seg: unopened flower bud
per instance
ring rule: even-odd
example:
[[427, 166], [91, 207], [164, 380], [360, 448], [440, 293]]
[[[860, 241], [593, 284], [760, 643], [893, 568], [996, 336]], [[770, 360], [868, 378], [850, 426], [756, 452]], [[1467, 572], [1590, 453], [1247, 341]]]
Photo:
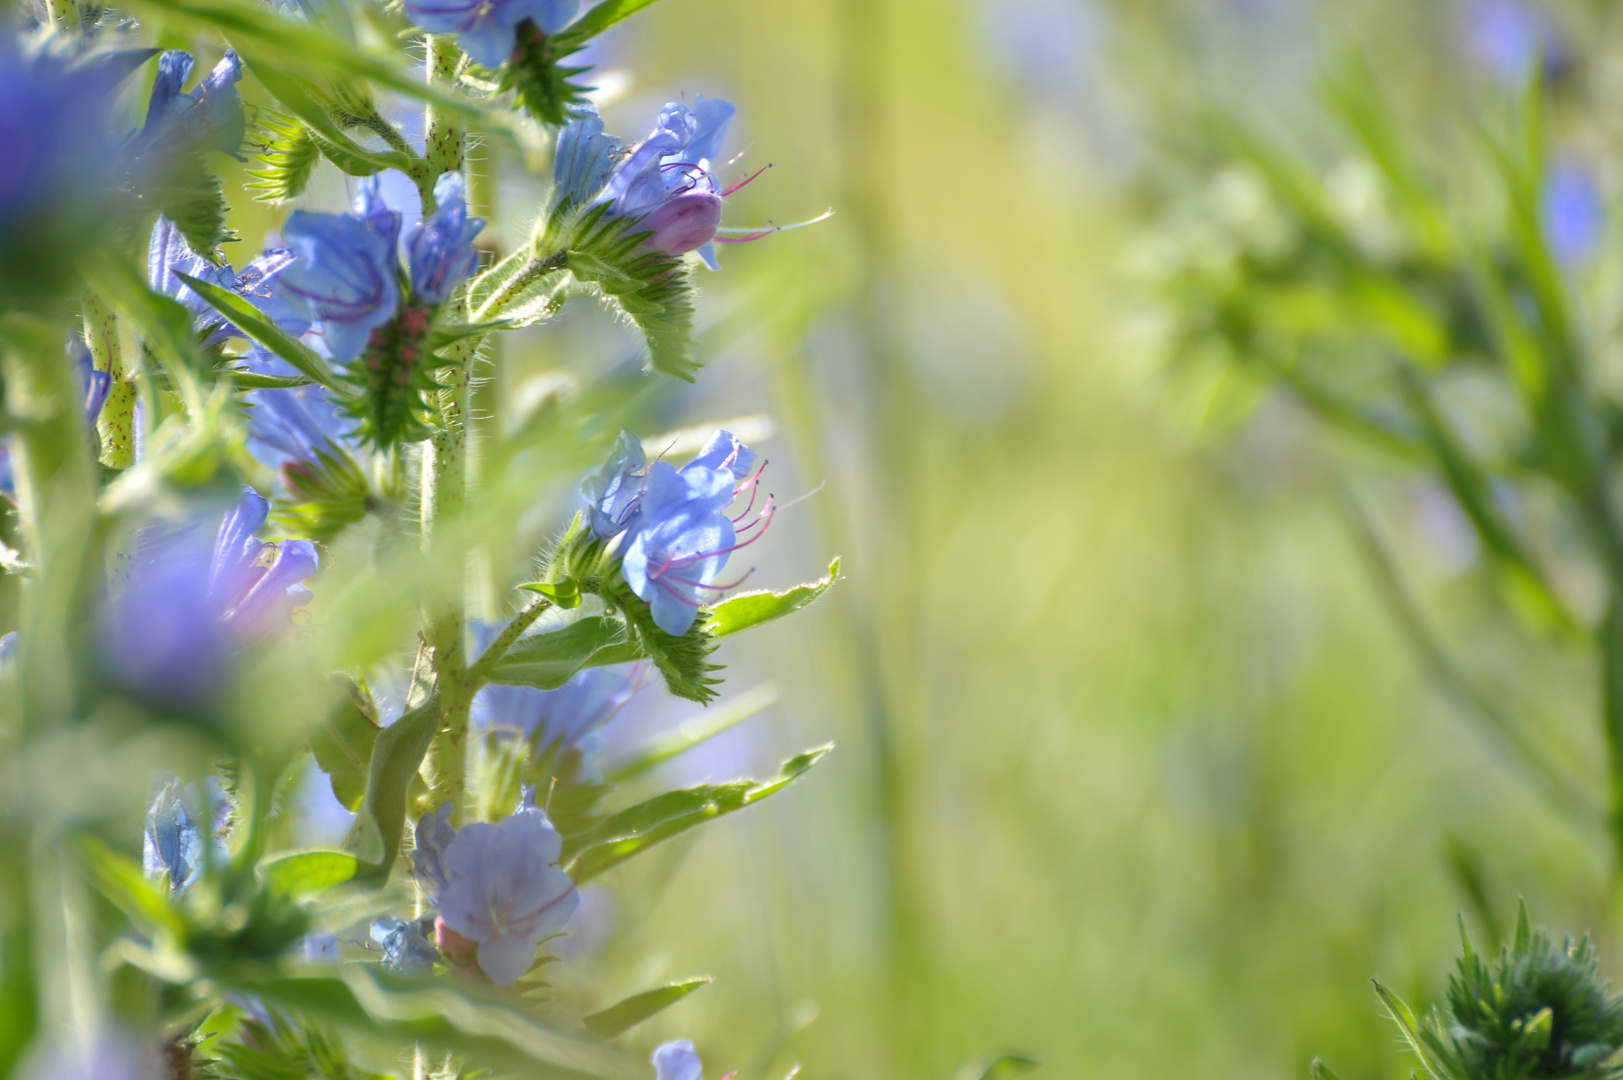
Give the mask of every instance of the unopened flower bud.
[[646, 242], [646, 248], [671, 256], [678, 256], [695, 251], [714, 240], [720, 225], [722, 210], [722, 198], [712, 191], [695, 189], [673, 197], [651, 213], [640, 223], [640, 227], [651, 229], [653, 233]]

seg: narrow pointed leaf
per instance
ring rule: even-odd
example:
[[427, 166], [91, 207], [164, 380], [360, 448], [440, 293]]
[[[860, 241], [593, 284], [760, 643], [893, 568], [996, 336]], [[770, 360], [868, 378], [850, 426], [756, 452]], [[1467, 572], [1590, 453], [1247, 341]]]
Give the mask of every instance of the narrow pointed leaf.
[[617, 619], [590, 615], [553, 632], [522, 636], [492, 668], [489, 677], [492, 682], [509, 685], [523, 685], [546, 689], [556, 689], [590, 662], [597, 653], [625, 642], [625, 628]]
[[440, 726], [440, 705], [437, 692], [378, 734], [370, 760], [367, 790], [343, 847], [372, 866], [360, 877], [377, 882], [386, 881], [397, 857], [404, 829], [407, 795], [430, 745]]
[[798, 586], [779, 593], [764, 591], [736, 595], [710, 609], [709, 633], [714, 637], [725, 637], [776, 619], [805, 607], [819, 598], [827, 591], [838, 577], [840, 561], [837, 557], [830, 563], [827, 575], [819, 581]]
[[226, 288], [176, 271], [177, 276], [248, 337], [288, 362], [304, 375], [320, 385], [342, 393], [345, 389], [322, 357], [276, 325], [248, 300]]
[[585, 1016], [582, 1022], [589, 1032], [603, 1040], [613, 1039], [636, 1025], [669, 1007], [710, 983], [712, 979], [707, 976], [700, 976], [630, 997], [605, 1010]]
[[781, 697], [779, 687], [766, 683], [735, 697], [639, 748], [626, 758], [609, 768], [607, 772], [607, 782], [617, 784], [647, 771], [722, 733], [776, 703]]
[[312, 896], [349, 881], [368, 868], [351, 852], [332, 850], [309, 850], [279, 854], [261, 861], [259, 870], [268, 887], [284, 895], [296, 898]]

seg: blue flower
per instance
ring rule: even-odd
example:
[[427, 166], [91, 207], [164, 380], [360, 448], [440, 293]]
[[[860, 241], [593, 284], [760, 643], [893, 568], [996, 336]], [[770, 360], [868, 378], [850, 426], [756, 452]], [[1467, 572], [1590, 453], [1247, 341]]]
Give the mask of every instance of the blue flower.
[[120, 592], [107, 606], [102, 625], [103, 662], [109, 675], [122, 687], [161, 706], [195, 710], [209, 707], [229, 674], [234, 650], [290, 626], [292, 611], [310, 600], [310, 593], [301, 583], [319, 569], [318, 552], [308, 540], [285, 540], [271, 546], [252, 537], [267, 519], [269, 503], [246, 486], [238, 505], [224, 517], [212, 546], [206, 546], [199, 528], [146, 535]]
[[742, 184], [723, 190], [713, 175], [735, 108], [726, 101], [699, 97], [692, 109], [677, 102], [665, 105], [654, 132], [622, 157], [620, 140], [604, 134], [602, 121], [591, 106], [580, 107], [560, 134], [554, 165], [554, 207], [606, 202], [608, 217], [633, 219], [650, 233], [644, 248], [675, 257], [695, 250], [711, 269], [718, 269], [713, 243], [720, 226], [722, 200]]
[[642, 499], [642, 514], [622, 560], [622, 574], [634, 593], [649, 603], [655, 623], [669, 634], [680, 635], [690, 628], [729, 555], [737, 547], [734, 523], [724, 512], [734, 499], [734, 476], [725, 470], [690, 467], [681, 471], [662, 461], [650, 465]]
[[26, 58], [15, 33], [0, 31], [0, 146], [5, 147], [0, 173], [0, 249], [8, 255], [0, 264], [0, 299], [43, 295], [71, 279], [79, 246], [104, 242], [107, 211], [115, 204], [107, 196], [117, 158], [107, 127], [105, 99], [115, 80], [103, 69], [70, 70], [52, 58]]
[[415, 833], [416, 849], [413, 855], [413, 873], [424, 889], [432, 905], [436, 905], [448, 886], [449, 878], [445, 863], [445, 852], [456, 837], [456, 831], [449, 821], [451, 805], [447, 802], [436, 811], [422, 816], [419, 820]]
[[656, 1049], [651, 1059], [656, 1071], [656, 1080], [702, 1080], [702, 1064], [690, 1040], [677, 1040], [663, 1044]]
[[193, 251], [173, 222], [161, 215], [154, 226], [148, 249], [148, 278], [153, 290], [178, 300], [196, 315], [197, 328], [214, 327], [205, 342], [210, 344], [243, 335], [179, 278], [180, 273], [218, 285], [248, 299], [279, 327], [295, 337], [311, 329], [310, 319], [288, 302], [287, 298], [272, 286], [272, 281], [295, 260], [294, 253], [286, 249], [268, 249], [253, 260], [238, 274], [227, 264], [216, 265]]
[[294, 211], [283, 228], [283, 239], [299, 258], [281, 273], [281, 289], [305, 315], [321, 323], [321, 332], [329, 352], [339, 361], [351, 362], [361, 355], [374, 331], [392, 321], [401, 303], [396, 249], [402, 217], [383, 203], [373, 178], [362, 181], [354, 213], [340, 215]]
[[591, 528], [598, 538], [607, 539], [623, 531], [633, 523], [639, 510], [647, 466], [646, 455], [639, 439], [630, 432], [622, 430], [603, 469], [582, 482], [579, 490], [587, 502]]
[[1592, 172], [1573, 160], [1560, 160], [1551, 171], [1542, 192], [1541, 211], [1545, 233], [1553, 253], [1562, 264], [1571, 266], [1583, 261], [1597, 249], [1605, 226], [1605, 208], [1600, 191]]
[[563, 841], [541, 810], [527, 806], [498, 824], [475, 823], [464, 827], [446, 847], [443, 860], [449, 883], [441, 899], [440, 923], [464, 941], [477, 944], [477, 964], [491, 980], [504, 987], [513, 984], [533, 966], [540, 942], [563, 929], [580, 900], [572, 878], [558, 866]]
[[149, 879], [165, 878], [170, 893], [178, 893], [190, 886], [200, 868], [202, 853], [202, 841], [199, 829], [186, 805], [188, 799], [186, 787], [178, 777], [170, 775], [149, 806], [143, 840], [143, 871]]
[[181, 150], [213, 150], [235, 155], [241, 147], [246, 128], [244, 112], [236, 85], [242, 77], [241, 63], [234, 51], [229, 50], [211, 72], [189, 94], [180, 92], [194, 66], [194, 57], [182, 51], [170, 50], [161, 55], [149, 103], [145, 125], [135, 140], [140, 153], [154, 147]]
[[[314, 384], [288, 389], [255, 389], [245, 396], [251, 407], [247, 412], [249, 448], [259, 462], [282, 473], [282, 480], [291, 492], [301, 490], [302, 472], [321, 465], [322, 454], [334, 460], [353, 459], [360, 449], [354, 437], [355, 425], [326, 388]], [[256, 373], [285, 376], [297, 374], [290, 364], [256, 345], [246, 355], [246, 366]]]
[[1523, 83], [1535, 68], [1541, 66], [1546, 76], [1557, 75], [1569, 61], [1567, 48], [1557, 28], [1546, 14], [1523, 0], [1471, 0], [1465, 14], [1468, 47], [1477, 58], [1501, 82], [1514, 86]]
[[468, 216], [465, 195], [466, 182], [461, 172], [443, 174], [436, 183], [434, 193], [438, 208], [425, 222], [408, 232], [405, 242], [413, 291], [417, 297], [430, 304], [442, 304], [471, 273], [477, 264], [480, 255], [473, 245], [474, 239], [485, 226], [485, 220]]
[[517, 26], [526, 19], [534, 21], [543, 33], [550, 34], [566, 26], [578, 10], [580, 0], [405, 0], [405, 12], [414, 24], [433, 33], [455, 33], [463, 50], [480, 64], [492, 68], [499, 67], [513, 50]]
[[430, 971], [441, 954], [426, 935], [433, 926], [432, 916], [411, 922], [397, 917], [387, 917], [373, 922], [368, 935], [384, 952], [382, 964], [385, 968], [403, 974], [422, 974]]

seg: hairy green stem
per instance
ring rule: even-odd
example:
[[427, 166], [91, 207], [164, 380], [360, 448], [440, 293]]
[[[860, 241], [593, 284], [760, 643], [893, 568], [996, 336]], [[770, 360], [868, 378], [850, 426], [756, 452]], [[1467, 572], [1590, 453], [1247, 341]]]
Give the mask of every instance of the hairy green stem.
[[552, 607], [552, 602], [545, 598], [540, 598], [513, 618], [508, 625], [469, 669], [469, 676], [476, 689], [486, 681], [495, 665], [508, 651], [523, 633], [547, 610]]
[[[453, 116], [439, 106], [429, 105], [426, 110], [424, 158], [430, 171], [429, 187], [440, 175], [462, 169], [464, 154], [464, 132]], [[428, 82], [447, 86], [453, 83], [462, 54], [452, 38], [441, 35], [426, 36], [425, 74]], [[424, 211], [429, 213], [429, 206], [425, 203]]]
[[97, 422], [101, 442], [100, 461], [111, 468], [126, 469], [135, 464], [135, 440], [134, 429], [137, 395], [135, 384], [123, 362], [117, 313], [111, 305], [93, 289], [86, 289], [83, 303], [83, 336], [91, 355], [95, 370], [107, 373], [110, 381], [108, 393]]

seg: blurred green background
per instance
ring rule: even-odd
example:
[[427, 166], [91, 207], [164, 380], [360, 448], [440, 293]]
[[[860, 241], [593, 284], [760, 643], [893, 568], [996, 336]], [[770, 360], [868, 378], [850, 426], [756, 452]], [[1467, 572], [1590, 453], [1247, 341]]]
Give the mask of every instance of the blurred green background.
[[[817, 1010], [780, 1058], [820, 1077], [948, 1077], [967, 1060], [1013, 1050], [1039, 1058], [1047, 1076], [1300, 1077], [1318, 1054], [1351, 1079], [1410, 1071], [1369, 987], [1375, 975], [1414, 1001], [1436, 995], [1455, 949], [1457, 911], [1481, 941], [1512, 916], [1518, 894], [1557, 931], [1593, 931], [1618, 969], [1606, 844], [1557, 820], [1424, 677], [1380, 598], [1336, 495], [1357, 491], [1451, 644], [1603, 790], [1588, 659], [1508, 627], [1446, 494], [1388, 460], [1334, 438], [1295, 403], [1220, 373], [1173, 370], [1147, 274], [1179, 205], [1204, 196], [1223, 169], [1205, 122], [1219, 109], [1293, 146], [1326, 171], [1348, 154], [1316, 97], [1323, 73], [1360, 51], [1409, 131], [1439, 156], [1471, 143], [1473, 118], [1492, 98], [1492, 5], [1292, 0], [802, 0], [667, 0], [611, 38], [602, 62], [638, 75], [605, 109], [612, 130], [635, 136], [661, 101], [702, 92], [738, 102], [739, 168], [775, 167], [729, 202], [728, 224], [799, 220], [835, 206], [832, 222], [723, 252], [726, 272], [703, 279], [707, 377], [665, 403], [672, 425], [766, 413], [777, 431], [763, 446], [780, 500], [826, 487], [780, 516], [752, 581], [773, 586], [810, 578], [837, 552], [849, 581], [828, 604], [723, 651], [735, 688], [775, 679], [784, 701], [688, 770], [767, 769], [791, 751], [831, 738], [840, 749], [808, 782], [756, 812], [728, 820], [635, 879], [665, 888], [652, 912], [597, 901], [629, 932], [607, 948], [629, 991], [656, 977], [711, 973], [718, 983], [658, 1020], [656, 1037], [691, 1036], [716, 1072], [758, 1064]], [[1588, 81], [1560, 90], [1558, 130], [1599, 157], [1612, 143], [1597, 103], [1619, 76], [1610, 6], [1570, 4], [1554, 12], [1566, 48], [1583, 49]], [[617, 340], [590, 312], [510, 349], [510, 361], [540, 370], [568, 360], [567, 342]]]

